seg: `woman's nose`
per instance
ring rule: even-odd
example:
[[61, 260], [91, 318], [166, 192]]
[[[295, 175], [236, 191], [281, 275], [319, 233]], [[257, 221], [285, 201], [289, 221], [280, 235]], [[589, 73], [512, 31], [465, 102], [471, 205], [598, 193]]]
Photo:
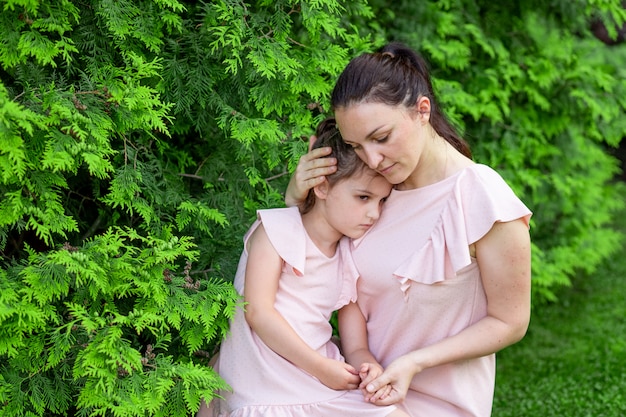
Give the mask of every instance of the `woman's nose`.
[[372, 150], [364, 149], [365, 157], [365, 162], [371, 169], [375, 170], [379, 167], [380, 163], [383, 159], [381, 154]]

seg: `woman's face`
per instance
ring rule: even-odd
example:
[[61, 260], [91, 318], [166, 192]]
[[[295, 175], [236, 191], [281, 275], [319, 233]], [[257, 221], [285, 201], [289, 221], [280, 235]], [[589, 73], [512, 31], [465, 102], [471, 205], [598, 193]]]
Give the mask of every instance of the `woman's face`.
[[426, 128], [428, 119], [427, 113], [417, 111], [418, 107], [411, 109], [404, 106], [392, 106], [380, 103], [366, 103], [353, 104], [347, 107], [337, 108], [334, 113], [338, 126], [344, 141], [353, 147], [358, 155], [368, 166], [382, 175], [392, 184], [401, 184], [408, 180], [415, 172], [424, 148]]

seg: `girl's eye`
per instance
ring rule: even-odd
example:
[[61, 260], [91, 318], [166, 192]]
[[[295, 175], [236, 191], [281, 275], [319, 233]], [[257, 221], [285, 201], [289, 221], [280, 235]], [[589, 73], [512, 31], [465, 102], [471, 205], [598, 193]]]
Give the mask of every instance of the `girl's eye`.
[[365, 195], [361, 195], [358, 197], [360, 200], [367, 201], [369, 198], [369, 196]]

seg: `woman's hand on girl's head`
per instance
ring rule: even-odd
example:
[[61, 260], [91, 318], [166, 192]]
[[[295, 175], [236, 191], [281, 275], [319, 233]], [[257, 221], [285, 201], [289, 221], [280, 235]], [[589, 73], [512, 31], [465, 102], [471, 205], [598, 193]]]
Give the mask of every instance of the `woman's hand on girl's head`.
[[326, 176], [335, 172], [337, 162], [335, 158], [326, 157], [331, 153], [331, 147], [322, 147], [310, 151], [301, 157], [294, 173], [290, 180], [285, 197], [286, 206], [299, 206], [305, 201], [310, 189], [324, 182]]

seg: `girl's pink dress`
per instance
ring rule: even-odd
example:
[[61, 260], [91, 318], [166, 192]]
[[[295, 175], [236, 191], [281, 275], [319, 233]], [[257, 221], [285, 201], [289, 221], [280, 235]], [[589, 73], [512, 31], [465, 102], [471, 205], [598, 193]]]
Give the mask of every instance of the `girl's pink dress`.
[[[392, 192], [383, 209], [380, 219], [366, 235], [353, 243], [353, 259], [361, 275], [358, 285], [358, 304], [367, 320], [370, 349], [384, 367], [397, 357], [456, 334], [486, 316], [487, 303], [477, 263], [470, 255], [468, 247], [483, 237], [497, 221], [506, 222], [521, 218], [528, 224], [531, 213], [496, 172], [485, 165], [473, 165], [440, 182], [418, 189]], [[489, 416], [491, 412], [495, 378], [495, 354], [483, 357], [431, 368], [416, 375], [403, 406], [413, 417], [433, 417]]]
[[[325, 386], [319, 380], [297, 367], [274, 352], [250, 329], [240, 308], [231, 322], [230, 333], [221, 346], [220, 353], [214, 368], [231, 387], [233, 392], [222, 392], [223, 400], [215, 399], [209, 406], [213, 415], [234, 417], [353, 416], [387, 416], [396, 407], [380, 407], [364, 402], [361, 391], [336, 391]], [[244, 238], [244, 245], [261, 221], [273, 246], [284, 261], [283, 268], [276, 297], [275, 307], [305, 341], [322, 355], [339, 360], [344, 360], [338, 348], [331, 340], [332, 330], [329, 320], [333, 311], [356, 299], [356, 283], [358, 275], [349, 252], [349, 242], [345, 239], [341, 241], [334, 256], [330, 258], [322, 254], [306, 234], [297, 208], [259, 210], [258, 218]], [[239, 293], [243, 294], [247, 252], [244, 248], [234, 283]]]

